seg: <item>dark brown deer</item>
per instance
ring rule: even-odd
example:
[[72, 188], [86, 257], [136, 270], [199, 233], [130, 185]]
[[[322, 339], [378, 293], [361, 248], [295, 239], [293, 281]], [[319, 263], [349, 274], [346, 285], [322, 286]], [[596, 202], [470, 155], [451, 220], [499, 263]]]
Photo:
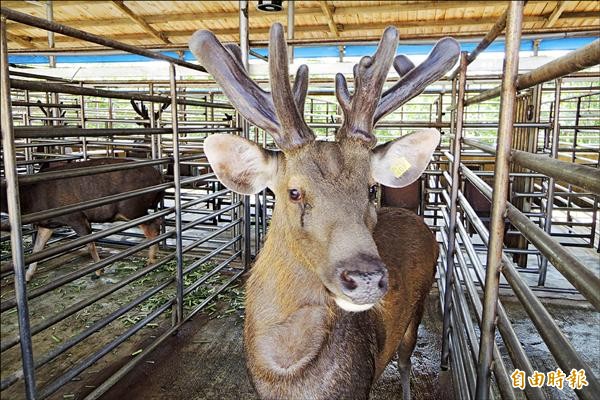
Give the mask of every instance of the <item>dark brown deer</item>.
[[[141, 100], [138, 107], [138, 105], [135, 100], [131, 99], [130, 102], [135, 112], [141, 117], [141, 121], [137, 123], [146, 128], [151, 128], [150, 116], [149, 112], [147, 108]], [[154, 122], [159, 121], [161, 117], [163, 112], [170, 106], [170, 103], [163, 103], [158, 111], [154, 112]]]
[[[159, 172], [151, 166], [141, 166], [133, 169], [108, 172], [87, 176], [70, 177], [58, 180], [45, 181], [19, 186], [21, 214], [27, 214], [47, 210], [159, 184], [163, 181]], [[149, 209], [155, 209], [162, 198], [164, 192], [153, 192], [109, 204], [64, 215], [37, 222], [37, 232], [33, 253], [41, 251], [52, 235], [54, 229], [63, 226], [71, 227], [80, 237], [91, 234], [91, 223], [98, 223], [130, 220], [147, 215]], [[45, 169], [44, 172], [49, 172], [127, 162], [133, 161], [124, 159], [103, 158], [80, 162], [66, 163]], [[155, 238], [160, 232], [160, 218], [139, 225], [147, 239]], [[92, 241], [86, 246], [95, 263], [101, 261], [95, 245]], [[156, 262], [158, 246], [154, 245], [149, 248], [148, 263]], [[37, 267], [37, 263], [31, 263], [26, 273], [26, 280], [31, 281]], [[6, 190], [4, 186], [1, 191], [2, 197], [1, 211], [7, 212]], [[102, 275], [102, 269], [95, 272], [97, 276]], [[10, 228], [4, 224], [3, 229]]]
[[[258, 394], [265, 399], [367, 399], [372, 385], [394, 355], [398, 353], [404, 397], [409, 398], [410, 357], [414, 347], [425, 300], [433, 281], [438, 249], [435, 237], [422, 220], [411, 212], [400, 209], [376, 209], [370, 198], [371, 188], [377, 182], [393, 187], [409, 185], [421, 175], [439, 141], [439, 133], [432, 129], [417, 132], [377, 147], [373, 129], [377, 121], [418, 94], [455, 64], [459, 53], [458, 42], [449, 38], [440, 40], [424, 63], [415, 68], [405, 56], [395, 57], [399, 33], [392, 27], [386, 29], [374, 57], [363, 57], [354, 70], [355, 88], [352, 96], [342, 74], [336, 75], [336, 94], [345, 116], [334, 142], [316, 141], [314, 134], [304, 121], [303, 111], [308, 82], [307, 66], [299, 67], [292, 90], [289, 83], [286, 49], [282, 25], [276, 24], [271, 27], [269, 50], [271, 93], [266, 92], [248, 77], [235, 53], [222, 46], [210, 31], [198, 31], [190, 39], [190, 49], [212, 75], [239, 112], [253, 124], [269, 132], [282, 152], [269, 151], [239, 136], [214, 134], [205, 139], [205, 152], [219, 179], [229, 188], [243, 194], [252, 194], [268, 186], [275, 194], [277, 200], [265, 245], [252, 269], [247, 285], [244, 342], [248, 370]], [[403, 78], [382, 94], [384, 83], [392, 63]]]

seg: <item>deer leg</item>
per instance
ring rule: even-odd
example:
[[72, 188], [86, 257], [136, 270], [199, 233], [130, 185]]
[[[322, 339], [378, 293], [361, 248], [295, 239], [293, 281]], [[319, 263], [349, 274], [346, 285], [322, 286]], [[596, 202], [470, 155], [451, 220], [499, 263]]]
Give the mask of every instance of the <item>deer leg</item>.
[[411, 394], [410, 387], [411, 357], [417, 341], [418, 329], [423, 313], [424, 306], [424, 302], [421, 302], [414, 316], [406, 330], [406, 331], [397, 351], [398, 359], [398, 365], [403, 393], [403, 400], [410, 400]]
[[[33, 249], [32, 254], [34, 254], [42, 250], [52, 235], [53, 229], [46, 228], [42, 227], [38, 227], [36, 238]], [[35, 273], [38, 263], [34, 262], [29, 265], [26, 272], [26, 281], [29, 282]]]
[[[146, 238], [150, 240], [155, 238], [159, 235], [162, 218], [158, 218], [150, 222], [139, 225], [143, 232]], [[151, 245], [148, 251], [148, 264], [152, 264], [156, 262], [158, 250], [158, 243]]]
[[[88, 220], [83, 216], [79, 218], [71, 223], [70, 226], [77, 234], [78, 236], [82, 237], [91, 234], [92, 232], [91, 226]], [[86, 247], [93, 261], [97, 263], [101, 260], [98, 254], [96, 246], [94, 242], [91, 242], [86, 245]], [[102, 268], [95, 271], [95, 277], [100, 277], [103, 273], [105, 269]]]

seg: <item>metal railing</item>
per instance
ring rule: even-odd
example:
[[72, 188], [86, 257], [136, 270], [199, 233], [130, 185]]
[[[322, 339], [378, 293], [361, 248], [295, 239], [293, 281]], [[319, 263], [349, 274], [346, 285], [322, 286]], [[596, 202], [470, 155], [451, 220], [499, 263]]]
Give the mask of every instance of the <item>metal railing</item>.
[[[14, 282], [14, 291], [4, 284], [0, 309], [4, 326], [0, 346], [3, 362], [1, 385], [2, 397], [23, 396], [20, 386], [24, 383], [26, 399], [41, 399], [49, 397], [115, 350], [128, 359], [127, 348], [146, 342], [142, 352], [105, 380], [101, 387], [87, 390], [87, 398], [97, 398], [155, 347], [180, 328], [183, 323], [208, 305], [243, 273], [248, 264], [250, 236], [248, 231], [250, 214], [243, 211], [250, 204], [218, 184], [203, 154], [202, 143], [207, 135], [218, 132], [241, 133], [231, 105], [192, 89], [176, 76], [176, 66], [203, 71], [203, 67], [2, 8], [1, 12], [2, 124], [4, 183], [7, 187], [8, 217], [12, 255], [4, 260], [1, 274]], [[170, 81], [158, 89], [152, 85], [127, 91], [92, 87], [84, 82], [54, 79], [32, 74], [10, 73], [8, 66], [6, 18], [118, 49], [165, 61], [170, 64]], [[166, 182], [133, 190], [109, 193], [102, 197], [21, 215], [19, 189], [77, 178], [100, 179], [105, 174], [150, 167], [158, 168]], [[23, 241], [32, 234], [22, 226], [89, 210], [151, 193], [165, 193], [163, 202], [156, 211], [125, 222], [95, 225], [91, 234], [73, 239], [71, 234], [59, 234], [51, 247], [34, 253]], [[132, 162], [37, 172], [43, 164], [117, 156], [136, 154]], [[64, 269], [74, 251], [96, 241], [111, 253], [99, 261]], [[134, 255], [156, 244], [161, 245], [158, 261], [133, 268]], [[163, 217], [162, 231], [156, 236], [145, 240], [132, 227]], [[90, 289], [84, 281], [89, 274], [112, 265], [115, 271], [107, 275], [112, 281], [102, 281]], [[25, 267], [32, 262], [44, 262], [43, 267], [28, 285], [25, 281]], [[146, 101], [149, 111], [147, 119], [135, 115], [128, 101]], [[45, 304], [53, 302], [75, 287], [82, 292], [76, 296], [70, 296], [56, 309], [47, 309]], [[169, 104], [170, 120], [155, 117], [155, 105]], [[60, 260], [61, 266], [47, 269], [51, 259]], [[73, 363], [63, 363], [75, 350], [78, 355]], [[76, 321], [87, 313], [93, 314], [83, 325]], [[95, 311], [101, 304], [109, 304], [103, 312]], [[228, 121], [219, 120], [229, 113]], [[16, 75], [34, 80], [16, 79]]]

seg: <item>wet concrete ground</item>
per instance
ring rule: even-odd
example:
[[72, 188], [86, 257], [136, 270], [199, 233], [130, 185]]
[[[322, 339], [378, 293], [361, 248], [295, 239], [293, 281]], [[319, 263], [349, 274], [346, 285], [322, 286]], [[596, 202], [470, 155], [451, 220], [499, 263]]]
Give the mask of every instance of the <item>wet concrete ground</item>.
[[[248, 379], [244, 364], [242, 341], [243, 318], [241, 314], [231, 314], [219, 319], [201, 315], [185, 325], [177, 335], [169, 339], [156, 351], [148, 355], [144, 362], [102, 397], [104, 399], [128, 399], [132, 400], [153, 399], [194, 400], [233, 399], [258, 400]], [[440, 399], [453, 399], [452, 381], [447, 372], [442, 378], [440, 372], [441, 335], [442, 327], [437, 289], [433, 288], [428, 299], [424, 318], [419, 331], [419, 338], [412, 359], [411, 390], [413, 400]], [[583, 302], [545, 299], [544, 303], [577, 352], [582, 355], [597, 377], [600, 372], [600, 314]], [[512, 297], [503, 297], [502, 301], [522, 345], [530, 358], [535, 369], [544, 373], [557, 369], [556, 363], [522, 306]], [[402, 398], [400, 380], [395, 360], [387, 368], [371, 392], [371, 400], [389, 400]], [[575, 393], [565, 386], [563, 390], [544, 388], [548, 399], [559, 400], [576, 398]], [[500, 348], [510, 373], [512, 369], [505, 347], [501, 343]], [[516, 398], [524, 398], [519, 392]]]
[[[103, 400], [110, 399], [147, 400], [154, 399], [187, 400], [239, 400], [251, 400], [258, 399], [250, 383], [245, 368], [242, 345], [243, 317], [237, 313], [220, 319], [210, 319], [205, 316], [198, 317], [184, 326], [178, 334], [164, 343], [157, 351], [148, 355], [143, 363], [102, 397]], [[413, 369], [411, 380], [412, 398], [416, 400], [435, 399], [453, 399], [446, 394], [453, 392], [448, 385], [439, 383], [439, 360], [441, 344], [441, 321], [439, 317], [437, 294], [432, 291], [427, 303], [424, 319], [419, 331], [419, 338], [413, 357]], [[394, 360], [387, 368], [373, 389], [371, 395], [371, 400], [389, 400], [402, 398], [399, 374]]]

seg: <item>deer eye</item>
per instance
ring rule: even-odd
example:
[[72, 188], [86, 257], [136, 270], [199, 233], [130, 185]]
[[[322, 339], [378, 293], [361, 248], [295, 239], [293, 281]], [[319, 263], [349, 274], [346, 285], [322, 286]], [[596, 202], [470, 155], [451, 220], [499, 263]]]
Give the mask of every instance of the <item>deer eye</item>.
[[369, 187], [369, 200], [373, 201], [376, 199], [377, 191], [377, 186], [376, 184]]
[[289, 197], [291, 201], [297, 202], [301, 200], [302, 198], [302, 194], [300, 190], [296, 189], [290, 189], [289, 192]]

